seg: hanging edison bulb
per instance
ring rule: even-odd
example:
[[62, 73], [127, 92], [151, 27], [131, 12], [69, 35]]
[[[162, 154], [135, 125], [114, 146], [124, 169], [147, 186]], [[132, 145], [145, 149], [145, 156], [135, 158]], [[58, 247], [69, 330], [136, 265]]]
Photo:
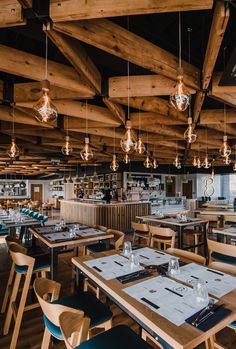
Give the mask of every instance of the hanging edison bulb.
[[199, 156], [197, 159], [197, 166], [196, 166], [199, 170], [201, 167], [201, 160]]
[[65, 143], [61, 150], [63, 155], [69, 156], [72, 153], [73, 149], [70, 144], [69, 142], [70, 138], [71, 137], [67, 136], [65, 138]]
[[36, 104], [34, 104], [33, 108], [35, 111], [35, 116], [38, 121], [46, 123], [55, 121], [57, 119], [58, 113], [56, 108], [53, 103], [52, 103], [49, 95], [50, 87], [50, 82], [46, 79], [42, 81], [42, 90], [43, 94], [39, 100]]
[[122, 149], [125, 153], [129, 153], [133, 152], [136, 146], [136, 140], [132, 133], [131, 127], [131, 123], [130, 120], [127, 120], [126, 125], [126, 130], [125, 135], [121, 138], [120, 143]]
[[93, 157], [93, 153], [91, 148], [89, 144], [89, 137], [86, 136], [85, 138], [84, 145], [83, 149], [81, 150], [80, 155], [82, 159], [82, 160], [86, 161], [90, 161]]
[[181, 68], [179, 68], [177, 74], [177, 83], [172, 94], [170, 96], [170, 102], [171, 104], [176, 110], [181, 111], [185, 111], [188, 107], [190, 103], [191, 95], [187, 88], [185, 86], [183, 82], [183, 69]]
[[111, 166], [110, 164], [110, 169], [114, 172], [116, 172], [118, 170], [119, 166], [119, 165], [116, 158], [116, 154], [113, 154], [112, 159]]
[[173, 163], [174, 166], [178, 169], [182, 168], [181, 167], [181, 163], [179, 159], [179, 157], [177, 154]]
[[212, 167], [211, 175], [212, 179], [214, 178], [215, 174], [214, 168]]
[[197, 158], [198, 157], [194, 156], [192, 164], [194, 167], [197, 167]]
[[234, 163], [233, 170], [235, 173], [236, 169], [236, 161]]
[[158, 168], [159, 164], [157, 160], [155, 159], [157, 158], [154, 158], [152, 164], [153, 169], [154, 169]]
[[151, 168], [152, 166], [152, 162], [150, 157], [148, 153], [143, 163], [145, 168]]
[[223, 160], [226, 165], [229, 165], [231, 162], [231, 160], [229, 156], [226, 156]]
[[190, 144], [195, 142], [197, 138], [197, 134], [194, 132], [192, 123], [192, 119], [190, 116], [188, 119], [188, 127], [185, 132], [184, 134], [184, 138], [186, 142]]
[[11, 143], [7, 149], [7, 153], [9, 157], [13, 159], [19, 156], [20, 152], [19, 148], [16, 143], [15, 141], [15, 137], [13, 136], [11, 139]]
[[139, 137], [135, 145], [135, 150], [138, 154], [142, 154], [144, 153], [146, 149], [144, 143], [142, 141], [141, 137]]
[[229, 145], [228, 146], [227, 137], [225, 134], [223, 137], [223, 141], [222, 145], [219, 150], [220, 155], [223, 157], [228, 157], [231, 153], [231, 149]]
[[130, 159], [128, 154], [126, 152], [123, 159], [123, 160], [125, 164], [126, 164], [130, 163]]
[[202, 164], [202, 167], [206, 169], [210, 168], [211, 164], [209, 161], [207, 153]]

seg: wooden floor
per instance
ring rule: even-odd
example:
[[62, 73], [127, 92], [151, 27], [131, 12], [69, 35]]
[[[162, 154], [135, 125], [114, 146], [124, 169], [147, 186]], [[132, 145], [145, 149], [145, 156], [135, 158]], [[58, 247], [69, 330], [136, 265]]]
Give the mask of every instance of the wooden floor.
[[[24, 314], [23, 320], [20, 332], [20, 336], [18, 340], [17, 349], [40, 349], [44, 327], [42, 317], [42, 313], [40, 309], [35, 309], [37, 310], [30, 311]], [[66, 295], [70, 294], [71, 290], [70, 277], [71, 279], [71, 253], [67, 253], [59, 256], [59, 277], [62, 284], [62, 294]], [[5, 290], [9, 270], [10, 262], [9, 257], [6, 251], [6, 246], [3, 240], [0, 240], [0, 305], [1, 305]], [[218, 341], [223, 344], [224, 344], [227, 349], [236, 349], [236, 334], [230, 329], [226, 327], [218, 336]], [[122, 323], [126, 324], [133, 328], [137, 332], [139, 327], [126, 315], [118, 308], [114, 304], [111, 307], [114, 315], [113, 321], [114, 325]], [[8, 349], [12, 333], [12, 325], [9, 335], [5, 336], [2, 336], [3, 326], [5, 314], [0, 315], [0, 349]], [[59, 347], [61, 348], [65, 348], [64, 344], [60, 342]], [[198, 349], [205, 347], [202, 344]]]

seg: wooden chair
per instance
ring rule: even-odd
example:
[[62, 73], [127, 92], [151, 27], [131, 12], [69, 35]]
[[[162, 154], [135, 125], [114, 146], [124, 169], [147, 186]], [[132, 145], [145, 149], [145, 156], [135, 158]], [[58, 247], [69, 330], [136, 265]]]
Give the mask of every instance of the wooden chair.
[[179, 249], [175, 248], [169, 248], [165, 251], [168, 253], [174, 256], [181, 258], [184, 262], [189, 262], [187, 263], [194, 262], [198, 264], [205, 265], [206, 263], [206, 258], [204, 258], [204, 257], [189, 251]]
[[209, 264], [210, 264], [214, 261], [222, 262], [223, 263], [236, 265], [236, 246], [215, 241], [208, 239], [207, 241], [208, 245], [209, 257]]
[[218, 228], [219, 224], [218, 216], [216, 215], [201, 214], [197, 214], [197, 218], [199, 218], [199, 219], [208, 221], [208, 232], [211, 233], [213, 228]]
[[[6, 292], [5, 294], [1, 312], [5, 312], [8, 300], [10, 298], [6, 317], [3, 330], [3, 334], [6, 335], [8, 334], [12, 318], [14, 315], [15, 324], [11, 342], [10, 349], [15, 349], [20, 329], [22, 319], [24, 311], [27, 311], [39, 307], [38, 303], [26, 305], [26, 301], [29, 289], [32, 276], [33, 273], [41, 274], [42, 277], [46, 277], [46, 272], [50, 272], [50, 267], [48, 261], [40, 260], [37, 261], [32, 257], [26, 255], [27, 250], [22, 246], [12, 241], [9, 245], [9, 251], [13, 261], [8, 281]], [[18, 310], [16, 304], [16, 300], [19, 290], [20, 282], [22, 276], [25, 276], [25, 279], [21, 295]], [[13, 285], [14, 273], [15, 275], [15, 280]]]
[[125, 235], [123, 232], [116, 230], [112, 229], [108, 229], [106, 232], [114, 235], [112, 243], [108, 244], [101, 242], [95, 244], [87, 245], [86, 248], [86, 253], [88, 254], [93, 253], [97, 253], [109, 250], [115, 249], [119, 249], [123, 244]]
[[131, 222], [131, 226], [133, 230], [133, 244], [135, 244], [135, 239], [138, 238], [138, 242], [139, 244], [141, 239], [147, 240], [146, 241], [146, 243], [148, 247], [150, 243], [150, 239], [149, 228], [147, 224], [141, 223]]
[[[151, 349], [153, 348], [126, 325], [119, 325], [112, 328], [107, 331], [97, 335], [90, 339], [86, 341], [86, 329], [88, 326], [88, 320], [74, 313], [66, 312], [59, 315], [59, 322], [66, 346], [67, 349], [95, 349], [99, 348], [108, 349], [134, 348], [137, 349]], [[170, 346], [163, 347], [162, 348], [170, 349]]]
[[158, 248], [161, 249], [161, 244], [165, 245], [164, 246], [164, 250], [166, 249], [166, 245], [168, 245], [172, 248], [174, 248], [175, 244], [175, 239], [176, 235], [175, 231], [174, 231], [169, 228], [163, 228], [149, 225], [150, 237], [150, 247], [154, 247], [155, 244], [158, 244]]
[[112, 314], [108, 307], [97, 299], [94, 294], [87, 292], [81, 292], [59, 300], [59, 296], [61, 285], [54, 281], [44, 278], [37, 278], [34, 283], [34, 289], [44, 315], [43, 317], [45, 328], [41, 349], [48, 349], [50, 344], [51, 336], [63, 341], [63, 337], [59, 325], [59, 315], [65, 311], [69, 311], [75, 313], [81, 317], [85, 314], [87, 316], [91, 319], [90, 330], [93, 328], [102, 328], [106, 330], [112, 327]]

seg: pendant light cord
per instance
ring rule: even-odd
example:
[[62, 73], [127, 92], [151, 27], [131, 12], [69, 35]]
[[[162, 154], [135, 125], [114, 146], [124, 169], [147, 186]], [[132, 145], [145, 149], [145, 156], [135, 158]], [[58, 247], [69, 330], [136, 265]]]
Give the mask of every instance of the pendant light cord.
[[15, 132], [15, 104], [13, 103], [12, 109], [13, 107], [12, 111], [13, 121], [13, 129], [12, 127], [13, 136], [14, 138]]
[[[130, 63], [128, 58], [127, 65], [127, 74], [128, 82], [127, 80], [128, 86], [128, 121], [130, 118]], [[129, 16], [127, 16], [127, 29], [129, 32]]]
[[87, 110], [88, 106], [87, 99], [86, 100], [86, 107], [85, 116], [85, 120], [86, 126], [85, 124], [86, 128], [86, 137], [88, 137], [88, 123]]
[[181, 13], [179, 10], [179, 67], [181, 70], [182, 66], [181, 62], [182, 50], [181, 35]]
[[47, 80], [48, 72], [48, 37], [46, 33], [46, 30], [45, 33], [46, 37], [45, 44], [45, 80]]
[[[226, 136], [226, 118], [227, 120], [226, 113], [226, 105], [224, 102], [224, 136]], [[225, 71], [225, 59], [226, 51], [227, 47], [224, 47], [223, 52], [223, 66], [224, 70], [222, 71]]]

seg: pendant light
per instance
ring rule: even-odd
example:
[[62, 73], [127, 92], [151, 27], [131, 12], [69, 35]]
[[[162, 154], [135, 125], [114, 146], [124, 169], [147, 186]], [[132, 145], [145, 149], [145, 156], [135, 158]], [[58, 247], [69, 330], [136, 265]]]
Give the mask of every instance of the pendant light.
[[197, 157], [195, 156], [194, 155], [192, 164], [195, 168], [197, 165]]
[[181, 167], [181, 163], [179, 159], [179, 157], [177, 151], [177, 140], [176, 142], [176, 156], [174, 160], [173, 165], [178, 169], [182, 168]]
[[157, 158], [154, 158], [152, 164], [153, 169], [154, 169], [158, 168], [159, 164], [157, 160], [155, 159]]
[[147, 152], [146, 159], [145, 157], [144, 163], [143, 163], [145, 168], [151, 168], [152, 167], [152, 163], [151, 159], [149, 155], [149, 152]]
[[130, 162], [130, 158], [128, 154], [126, 152], [123, 159], [123, 160], [125, 164], [131, 163]]
[[208, 137], [207, 128], [205, 125], [206, 140], [206, 154], [203, 162], [202, 167], [206, 169], [210, 168], [211, 165], [208, 158]]
[[197, 162], [197, 166], [196, 166], [199, 170], [201, 167], [201, 160], [199, 156], [198, 155]]
[[86, 118], [86, 134], [84, 142], [84, 146], [80, 153], [81, 158], [85, 161], [89, 161], [92, 160], [93, 156], [93, 153], [91, 148], [89, 144], [88, 127], [87, 110], [87, 99], [86, 102], [86, 116], [85, 114]]
[[235, 173], [236, 169], [236, 159], [233, 166], [233, 170]]
[[231, 161], [231, 160], [229, 156], [226, 156], [223, 160], [223, 161], [225, 164], [226, 165], [230, 165]]
[[187, 88], [185, 86], [183, 82], [183, 80], [184, 76], [182, 66], [181, 57], [182, 51], [181, 53], [182, 48], [181, 37], [181, 14], [179, 11], [179, 66], [177, 72], [177, 83], [173, 92], [170, 96], [170, 102], [171, 104], [176, 110], [181, 111], [185, 111], [188, 107], [190, 103], [191, 95]]
[[14, 105], [13, 103], [12, 112], [12, 116], [13, 120], [12, 127], [12, 132], [11, 143], [8, 147], [6, 153], [7, 151], [8, 156], [12, 159], [14, 159], [20, 155], [20, 151], [19, 148], [16, 143], [15, 134], [15, 127], [14, 129], [15, 117]]
[[[194, 132], [192, 122], [192, 118], [190, 115], [188, 118], [188, 127], [185, 132], [184, 134], [184, 138], [187, 143], [190, 144], [194, 143], [195, 142], [197, 138], [197, 134]], [[189, 109], [190, 111], [190, 108]]]
[[221, 156], [226, 158], [227, 157], [231, 154], [231, 149], [229, 145], [228, 144], [227, 139], [227, 135], [224, 135], [223, 138], [223, 142], [221, 148], [220, 147], [219, 152]]
[[140, 119], [140, 108], [139, 111], [139, 124], [138, 139], [135, 145], [135, 150], [138, 154], [142, 154], [145, 152], [145, 148], [146, 149], [144, 144], [141, 138], [141, 134]]
[[212, 167], [211, 176], [212, 179], [214, 179], [215, 173], [214, 167]]
[[115, 142], [116, 138], [115, 127], [114, 130], [113, 145], [113, 152], [112, 161], [110, 165], [110, 169], [114, 172], [116, 172], [118, 170], [119, 166], [119, 164], [118, 164], [116, 155], [115, 150]]
[[46, 32], [45, 33], [46, 37], [45, 44], [46, 42], [45, 57], [45, 78], [41, 83], [41, 87], [43, 94], [36, 104], [32, 105], [35, 112], [35, 116], [38, 121], [44, 123], [53, 122], [57, 119], [58, 113], [56, 108], [52, 102], [49, 95], [50, 87], [50, 83], [47, 79], [48, 75], [48, 38]]
[[73, 149], [70, 144], [70, 138], [68, 134], [68, 115], [67, 117], [67, 131], [66, 131], [67, 133], [65, 139], [65, 143], [62, 148], [61, 151], [63, 155], [67, 156], [71, 155], [71, 154], [73, 151]]

